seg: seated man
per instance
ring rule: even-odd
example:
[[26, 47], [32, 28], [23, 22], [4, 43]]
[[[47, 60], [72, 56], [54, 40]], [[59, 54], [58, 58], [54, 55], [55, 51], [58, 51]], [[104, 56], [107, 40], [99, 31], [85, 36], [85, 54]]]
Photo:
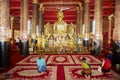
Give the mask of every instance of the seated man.
[[42, 53], [40, 53], [38, 58], [37, 59], [37, 66], [38, 72], [45, 72], [46, 70], [46, 62], [44, 58], [42, 57]]
[[92, 73], [90, 66], [91, 65], [87, 62], [86, 58], [83, 57], [82, 60], [82, 74], [85, 75], [86, 79], [88, 76], [89, 78]]

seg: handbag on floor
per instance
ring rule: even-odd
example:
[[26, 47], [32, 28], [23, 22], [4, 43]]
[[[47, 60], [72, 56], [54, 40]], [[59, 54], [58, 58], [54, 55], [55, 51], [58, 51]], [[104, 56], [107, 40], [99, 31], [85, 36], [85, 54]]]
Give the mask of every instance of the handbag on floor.
[[101, 74], [102, 70], [101, 66], [98, 66], [98, 72], [100, 72]]

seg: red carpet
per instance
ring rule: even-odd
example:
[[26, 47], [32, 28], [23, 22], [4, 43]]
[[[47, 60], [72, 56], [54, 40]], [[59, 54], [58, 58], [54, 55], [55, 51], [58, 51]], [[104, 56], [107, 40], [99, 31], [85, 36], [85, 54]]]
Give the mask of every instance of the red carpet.
[[52, 79], [57, 80], [56, 77], [57, 77], [56, 73], [57, 75], [56, 70], [57, 72], [57, 66], [47, 66], [47, 71], [44, 73], [38, 73], [37, 71], [37, 67], [35, 66], [17, 66], [15, 67], [8, 72], [7, 73], [11, 75], [10, 78], [12, 80], [54, 80]]
[[86, 61], [89, 61], [90, 64], [101, 64], [101, 61], [93, 56], [91, 55], [72, 55], [73, 58], [76, 64], [81, 64], [82, 61], [82, 57], [84, 57], [88, 60]]
[[[65, 80], [86, 80], [84, 76], [81, 74], [81, 70], [82, 70], [80, 65], [76, 66], [64, 66], [65, 78]], [[120, 75], [119, 75], [113, 71], [111, 71], [111, 74], [102, 74], [97, 71], [97, 68], [99, 67], [92, 65], [91, 64], [92, 70], [92, 72], [91, 79], [96, 80], [120, 80]]]
[[47, 63], [49, 65], [53, 64], [54, 65], [71, 65], [75, 64], [71, 56], [72, 55], [67, 55], [63, 54], [65, 55], [51, 55], [48, 60]]
[[[76, 54], [72, 55], [68, 55], [64, 54], [65, 55], [57, 54], [53, 54], [51, 55], [45, 54], [45, 57], [44, 58], [46, 59], [47, 65], [70, 65], [71, 64], [72, 65], [77, 64], [81, 64], [82, 58], [83, 57], [85, 57], [90, 63], [91, 64], [101, 64], [101, 61], [93, 56], [91, 55], [74, 55]], [[17, 63], [15, 64], [18, 65], [29, 65], [27, 64], [32, 65], [36, 65], [36, 59], [38, 55], [31, 55], [29, 56]]]
[[9, 74], [11, 79], [7, 79], [10, 80], [85, 80], [84, 76], [81, 75], [81, 59], [82, 57], [86, 57], [87, 59], [90, 63], [92, 68], [92, 74], [91, 78], [94, 80], [120, 80], [120, 78], [118, 74], [116, 72], [112, 71], [113, 72], [109, 75], [103, 74], [102, 76], [97, 70], [97, 66], [101, 64], [101, 61], [94, 57], [90, 55], [73, 54], [46, 54], [44, 55], [46, 60], [47, 66], [47, 70], [46, 72], [42, 74], [37, 72], [36, 63], [36, 61], [37, 55], [30, 55], [22, 60], [16, 64], [16, 66], [8, 71]]
[[[17, 63], [15, 64], [18, 65], [36, 65], [36, 60], [38, 56], [39, 55], [31, 55], [29, 56]], [[49, 55], [45, 55], [44, 57], [47, 61]]]

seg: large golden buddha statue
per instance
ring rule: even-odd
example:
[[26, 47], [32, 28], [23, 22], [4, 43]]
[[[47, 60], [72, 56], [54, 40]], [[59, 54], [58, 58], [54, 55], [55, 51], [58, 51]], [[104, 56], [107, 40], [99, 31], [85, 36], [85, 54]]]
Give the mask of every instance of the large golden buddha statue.
[[57, 14], [57, 17], [58, 19], [54, 24], [53, 28], [54, 34], [63, 34], [67, 32], [67, 23], [63, 21], [64, 14], [63, 13], [61, 9]]

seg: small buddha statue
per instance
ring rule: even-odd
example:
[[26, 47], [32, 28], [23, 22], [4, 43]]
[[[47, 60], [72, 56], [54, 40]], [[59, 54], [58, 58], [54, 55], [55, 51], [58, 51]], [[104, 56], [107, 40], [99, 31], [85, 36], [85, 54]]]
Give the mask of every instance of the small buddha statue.
[[54, 35], [52, 34], [50, 35], [48, 41], [49, 39], [48, 44], [50, 46], [54, 46]]
[[58, 19], [54, 24], [53, 29], [55, 34], [59, 34], [57, 33], [63, 34], [67, 32], [67, 23], [63, 21], [63, 17], [64, 17], [62, 10], [61, 10], [57, 13], [57, 17]]
[[45, 24], [47, 25], [44, 26], [44, 29], [45, 35], [51, 34], [52, 32], [51, 24], [49, 22]]
[[72, 23], [71, 23], [69, 28], [69, 32], [72, 36], [74, 34], [75, 30], [74, 24]]
[[68, 40], [66, 41], [71, 40], [70, 35], [68, 33], [65, 38], [65, 40]]
[[46, 41], [47, 41], [44, 35], [42, 35], [42, 45], [41, 43], [42, 48], [45, 48]]

